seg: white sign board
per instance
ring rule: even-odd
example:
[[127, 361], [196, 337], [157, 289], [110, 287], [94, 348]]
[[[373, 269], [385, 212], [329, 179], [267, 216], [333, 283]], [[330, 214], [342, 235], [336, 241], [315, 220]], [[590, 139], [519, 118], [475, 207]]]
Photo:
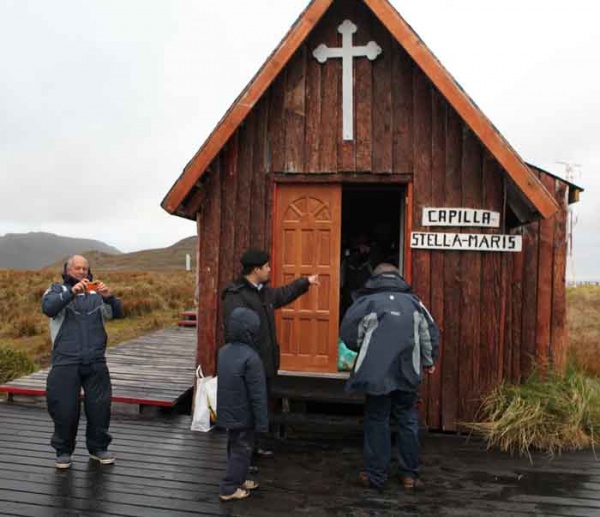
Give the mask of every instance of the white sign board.
[[522, 249], [522, 237], [518, 235], [494, 234], [476, 234], [411, 232], [411, 248], [424, 249], [439, 249], [463, 251], [484, 251], [507, 252], [520, 252]]
[[466, 208], [434, 208], [424, 207], [422, 215], [422, 226], [443, 226], [466, 227], [485, 227], [498, 228], [500, 225], [500, 213], [492, 211], [486, 210]]

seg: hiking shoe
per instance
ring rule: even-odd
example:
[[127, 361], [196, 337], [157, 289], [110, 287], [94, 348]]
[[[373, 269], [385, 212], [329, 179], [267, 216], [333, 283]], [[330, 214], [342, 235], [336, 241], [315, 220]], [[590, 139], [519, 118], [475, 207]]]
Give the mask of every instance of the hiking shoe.
[[106, 450], [101, 451], [97, 451], [94, 453], [90, 453], [90, 458], [98, 462], [103, 465], [113, 464], [116, 458], [113, 454]]
[[250, 496], [250, 491], [246, 489], [242, 488], [238, 488], [235, 492], [229, 495], [219, 495], [220, 500], [224, 502], [244, 499]]
[[271, 450], [259, 447], [260, 448], [256, 449], [255, 455], [260, 458], [273, 458], [275, 453]]
[[252, 480], [246, 480], [242, 485], [242, 489], [250, 491], [254, 490], [259, 488], [259, 484], [256, 481]]
[[418, 478], [415, 478], [411, 476], [399, 475], [399, 481], [403, 488], [412, 490], [417, 489], [423, 488], [424, 484], [422, 480]]
[[359, 474], [358, 479], [359, 484], [365, 488], [370, 488], [380, 490], [382, 490], [382, 487], [375, 485], [369, 478], [367, 472], [363, 471], [362, 470]]
[[69, 454], [64, 453], [62, 454], [58, 454], [56, 458], [55, 465], [57, 469], [67, 469], [71, 467], [72, 463], [71, 455]]

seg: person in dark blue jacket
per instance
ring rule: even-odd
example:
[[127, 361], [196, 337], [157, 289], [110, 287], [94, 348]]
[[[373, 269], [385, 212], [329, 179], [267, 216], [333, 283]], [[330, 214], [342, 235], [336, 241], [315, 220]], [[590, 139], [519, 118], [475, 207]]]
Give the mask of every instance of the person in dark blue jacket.
[[391, 454], [390, 415], [394, 416], [398, 425], [398, 470], [401, 484], [406, 488], [419, 487], [419, 459], [418, 418], [416, 404], [423, 370], [430, 374], [434, 372], [439, 346], [439, 331], [431, 315], [393, 265], [383, 262], [376, 269], [344, 316], [340, 332], [341, 338], [349, 348], [358, 352], [354, 367], [346, 389], [365, 393], [364, 436], [364, 447], [365, 471], [361, 472], [359, 479], [366, 487], [381, 488], [387, 480]]
[[217, 425], [227, 429], [228, 442], [227, 446], [228, 456], [227, 471], [220, 488], [220, 500], [225, 501], [241, 499], [249, 496], [251, 490], [258, 488], [258, 483], [247, 479], [251, 461], [255, 437], [255, 432], [266, 432], [268, 427], [267, 388], [263, 363], [257, 351], [260, 323], [259, 315], [251, 309], [240, 307], [234, 309], [226, 323], [229, 342], [219, 350], [217, 369]]
[[106, 319], [123, 317], [121, 303], [103, 282], [94, 282], [86, 258], [77, 255], [68, 258], [63, 271], [63, 283], [51, 284], [42, 297], [42, 310], [50, 319], [50, 330], [52, 343], [51, 368], [47, 380], [47, 404], [49, 413], [54, 423], [54, 432], [50, 443], [56, 451], [56, 468], [65, 469], [71, 466], [71, 456], [75, 446], [80, 414], [80, 390], [84, 391], [84, 407], [87, 419], [86, 446], [92, 459], [102, 464], [114, 464], [115, 458], [107, 449], [111, 439], [109, 432], [111, 397], [111, 382], [105, 358], [107, 339], [104, 323]]

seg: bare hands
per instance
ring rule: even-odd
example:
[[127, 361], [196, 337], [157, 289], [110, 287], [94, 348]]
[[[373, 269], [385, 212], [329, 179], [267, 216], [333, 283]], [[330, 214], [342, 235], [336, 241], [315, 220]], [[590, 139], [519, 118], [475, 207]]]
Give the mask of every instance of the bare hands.
[[430, 366], [424, 367], [424, 371], [428, 374], [430, 375], [434, 373], [436, 370], [436, 369], [435, 365]]
[[320, 285], [319, 279], [318, 278], [318, 274], [316, 274], [308, 277], [309, 284], [312, 285]]
[[103, 282], [99, 281], [98, 284], [97, 292], [104, 298], [111, 296], [111, 292], [109, 289]]
[[73, 286], [71, 290], [73, 294], [82, 294], [86, 292], [86, 287], [89, 282], [89, 280], [88, 279], [84, 279], [79, 282]]

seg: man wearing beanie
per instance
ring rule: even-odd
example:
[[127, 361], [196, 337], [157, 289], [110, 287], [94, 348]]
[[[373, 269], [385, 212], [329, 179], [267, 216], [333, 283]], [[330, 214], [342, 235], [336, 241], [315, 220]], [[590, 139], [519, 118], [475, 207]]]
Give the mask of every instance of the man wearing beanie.
[[[259, 315], [260, 323], [259, 333], [257, 341], [257, 350], [262, 360], [269, 390], [271, 379], [276, 376], [279, 366], [280, 356], [275, 327], [274, 310], [289, 304], [308, 291], [310, 285], [318, 285], [318, 275], [312, 275], [308, 277], [301, 277], [286, 285], [274, 288], [268, 286], [271, 269], [269, 263], [270, 257], [267, 252], [256, 249], [248, 249], [241, 255], [242, 273], [240, 278], [228, 286], [224, 291], [222, 296], [224, 303], [224, 322], [228, 321], [231, 314], [235, 308], [244, 307], [251, 309]], [[229, 343], [230, 339], [226, 332], [225, 341]], [[268, 451], [263, 451], [266, 455], [270, 455]]]

